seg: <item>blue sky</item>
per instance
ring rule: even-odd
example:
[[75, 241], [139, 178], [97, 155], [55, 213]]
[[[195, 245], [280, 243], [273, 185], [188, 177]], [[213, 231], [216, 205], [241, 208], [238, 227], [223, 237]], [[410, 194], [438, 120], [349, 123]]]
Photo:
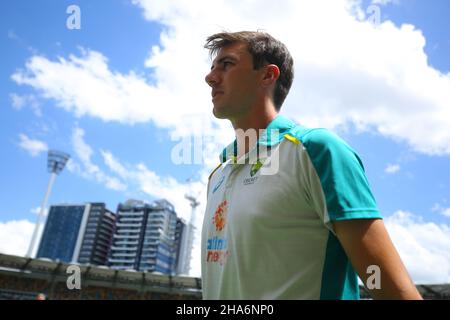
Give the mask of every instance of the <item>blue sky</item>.
[[[72, 155], [73, 165], [57, 177], [48, 203], [105, 202], [113, 212], [119, 203], [131, 198], [150, 200], [167, 195], [184, 217], [188, 218], [189, 204], [182, 196], [186, 192], [201, 193], [207, 174], [217, 161], [216, 154], [232, 136], [229, 124], [212, 119], [209, 91], [202, 79], [210, 67], [207, 53], [202, 48], [204, 37], [212, 31], [264, 28], [280, 36], [299, 58], [293, 91], [286, 103], [285, 114], [304, 124], [325, 126], [336, 131], [360, 154], [379, 206], [385, 217], [403, 217], [391, 222], [393, 230], [398, 230], [396, 223], [413, 235], [427, 229], [431, 224], [444, 234], [450, 224], [450, 143], [446, 142], [450, 130], [449, 121], [432, 115], [436, 110], [442, 115], [450, 115], [450, 102], [445, 100], [446, 90], [450, 93], [450, 23], [447, 18], [450, 2], [443, 0], [403, 0], [379, 4], [382, 27], [367, 32], [361, 17], [354, 26], [355, 34], [340, 35], [341, 45], [319, 40], [334, 31], [327, 29], [326, 21], [350, 21], [349, 15], [338, 7], [346, 0], [335, 1], [332, 8], [311, 7], [312, 14], [322, 11], [324, 15], [301, 23], [313, 25], [307, 32], [283, 31], [282, 25], [258, 23], [258, 18], [247, 18], [247, 9], [259, 12], [262, 20], [267, 13], [249, 3], [237, 8], [232, 3], [215, 8], [212, 3], [167, 4], [163, 1], [128, 0], [106, 1], [19, 0], [0, 2], [0, 45], [2, 53], [0, 64], [0, 142], [2, 147], [0, 197], [0, 223], [7, 232], [21, 233], [7, 226], [12, 221], [36, 222], [36, 214], [31, 211], [40, 206], [49, 177], [46, 171], [46, 148], [64, 150]], [[172, 137], [200, 133], [213, 136], [204, 164], [174, 164], [170, 154], [179, 141]], [[369, 99], [373, 74], [387, 80], [377, 88], [377, 112], [364, 105], [346, 106], [345, 101], [354, 101], [339, 90], [343, 82], [363, 84], [354, 88], [355, 101], [363, 102]], [[416, 240], [424, 250], [447, 264], [439, 279], [450, 279], [450, 257], [437, 248], [426, 237]], [[68, 30], [66, 8], [74, 3], [81, 8], [81, 30]], [[80, 89], [83, 81], [119, 91], [108, 101], [108, 94]], [[377, 46], [379, 53], [367, 51], [354, 40], [362, 35]], [[266, 20], [281, 21], [284, 6], [295, 6], [292, 1], [281, 1], [280, 7]], [[427, 45], [421, 48], [419, 33], [401, 28], [406, 22], [421, 31]], [[425, 269], [414, 264], [412, 273], [417, 279], [436, 280], [423, 275]], [[147, 91], [138, 101], [136, 109], [128, 110], [133, 93]], [[409, 250], [400, 237], [393, 236], [410, 262]], [[7, 242], [1, 250], [11, 252], [24, 251]], [[223, 12], [217, 22], [202, 12]], [[39, 78], [39, 64], [52, 66]], [[369, 52], [367, 57], [353, 56], [355, 49]], [[359, 8], [364, 12], [372, 1], [360, 1]], [[420, 82], [425, 76], [435, 81], [427, 86]], [[372, 60], [381, 67], [372, 70], [368, 60]], [[325, 96], [334, 102], [332, 108], [322, 100]], [[412, 51], [408, 59], [395, 53]], [[203, 203], [197, 214], [199, 223], [203, 214]], [[391, 101], [411, 102], [400, 107]], [[125, 86], [131, 80], [136, 80], [136, 87]], [[393, 23], [393, 30], [384, 25], [388, 21]], [[421, 65], [422, 52], [428, 63]], [[145, 177], [150, 177], [150, 185], [145, 183]], [[105, 71], [99, 77], [95, 70]], [[185, 184], [189, 177], [194, 184]], [[282, 23], [289, 25], [288, 17]], [[322, 71], [327, 77], [319, 78]], [[429, 111], [422, 106], [432, 106]]]

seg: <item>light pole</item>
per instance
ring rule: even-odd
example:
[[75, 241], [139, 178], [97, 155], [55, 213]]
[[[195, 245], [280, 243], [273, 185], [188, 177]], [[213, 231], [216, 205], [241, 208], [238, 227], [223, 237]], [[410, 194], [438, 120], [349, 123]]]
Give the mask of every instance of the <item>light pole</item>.
[[60, 173], [64, 168], [66, 164], [70, 157], [70, 155], [60, 151], [52, 150], [48, 150], [48, 162], [47, 160], [48, 171], [51, 173], [46, 193], [39, 212], [38, 219], [31, 240], [26, 257], [31, 257], [35, 244], [38, 235], [39, 227], [42, 221], [50, 192], [56, 175]]

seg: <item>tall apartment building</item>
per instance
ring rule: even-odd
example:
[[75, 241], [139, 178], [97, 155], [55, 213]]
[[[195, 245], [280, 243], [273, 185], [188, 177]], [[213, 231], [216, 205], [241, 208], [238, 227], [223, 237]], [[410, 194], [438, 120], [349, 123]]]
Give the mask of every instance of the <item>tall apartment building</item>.
[[115, 228], [115, 222], [116, 218], [115, 214], [110, 211], [106, 208], [104, 203], [92, 203], [86, 226], [79, 251], [77, 261], [81, 263], [89, 263], [95, 265], [108, 265], [108, 259], [109, 249], [112, 242], [112, 238]]
[[37, 254], [37, 258], [47, 258], [69, 263], [71, 262], [88, 263], [95, 265], [107, 265], [108, 250], [111, 242], [114, 229], [115, 215], [106, 208], [104, 203], [87, 203], [85, 204], [63, 204], [51, 206], [49, 212], [40, 243]]
[[160, 272], [166, 274], [175, 274], [176, 270], [178, 243], [176, 239], [177, 217], [173, 206], [167, 200], [159, 200], [151, 203], [135, 200], [128, 200], [123, 204], [119, 204], [117, 214], [117, 222], [110, 254], [109, 263], [111, 268], [120, 269], [132, 269], [141, 271]]

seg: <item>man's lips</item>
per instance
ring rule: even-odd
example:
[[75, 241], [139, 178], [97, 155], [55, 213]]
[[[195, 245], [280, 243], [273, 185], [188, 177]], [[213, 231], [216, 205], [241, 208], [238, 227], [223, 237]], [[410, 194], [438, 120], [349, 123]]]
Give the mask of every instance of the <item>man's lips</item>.
[[222, 91], [216, 90], [218, 91], [213, 91], [212, 94], [211, 93], [213, 100], [217, 95], [225, 93]]

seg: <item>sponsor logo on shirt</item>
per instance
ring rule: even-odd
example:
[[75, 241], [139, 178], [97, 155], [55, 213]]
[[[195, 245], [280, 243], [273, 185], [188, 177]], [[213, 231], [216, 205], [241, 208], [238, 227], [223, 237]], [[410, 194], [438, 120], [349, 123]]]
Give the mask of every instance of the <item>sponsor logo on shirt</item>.
[[219, 188], [222, 184], [225, 178], [225, 176], [222, 176], [222, 177], [216, 185], [214, 186], [212, 194], [213, 193], [215, 193]]
[[260, 169], [263, 165], [264, 160], [258, 159], [257, 159], [256, 163], [255, 163], [251, 166], [250, 173], [250, 178], [246, 178], [243, 180], [243, 184], [245, 185], [249, 185], [253, 184], [257, 181], [258, 177], [259, 176], [255, 176], [256, 174]]
[[[224, 265], [229, 255], [228, 246], [228, 242], [226, 238], [215, 235], [207, 240], [207, 250], [206, 261], [209, 263], [219, 263], [220, 265]], [[216, 231], [218, 234], [222, 233], [226, 225], [227, 221], [227, 201], [225, 200], [219, 204], [214, 214], [212, 221]]]
[[213, 222], [216, 228], [216, 231], [222, 231], [227, 221], [227, 201], [225, 200], [218, 206], [213, 217]]
[[253, 177], [258, 171], [258, 170], [262, 167], [263, 163], [264, 162], [259, 159], [257, 159], [257, 162], [251, 166], [250, 176]]
[[244, 185], [247, 185], [254, 184], [258, 178], [258, 176], [250, 178], [245, 178], [243, 182]]
[[207, 256], [206, 258], [207, 262], [212, 263], [219, 263], [220, 265], [224, 265], [229, 255], [227, 239], [221, 238], [220, 238], [216, 236], [209, 239], [208, 238], [207, 247]]

